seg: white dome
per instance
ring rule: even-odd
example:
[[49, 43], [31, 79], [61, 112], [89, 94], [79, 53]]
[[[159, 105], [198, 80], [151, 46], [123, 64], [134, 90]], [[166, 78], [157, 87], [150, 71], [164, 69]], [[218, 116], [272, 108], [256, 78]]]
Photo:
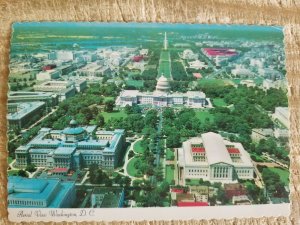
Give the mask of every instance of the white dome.
[[158, 80], [157, 82], [156, 89], [157, 91], [161, 91], [165, 92], [169, 91], [170, 87], [168, 79], [162, 75]]

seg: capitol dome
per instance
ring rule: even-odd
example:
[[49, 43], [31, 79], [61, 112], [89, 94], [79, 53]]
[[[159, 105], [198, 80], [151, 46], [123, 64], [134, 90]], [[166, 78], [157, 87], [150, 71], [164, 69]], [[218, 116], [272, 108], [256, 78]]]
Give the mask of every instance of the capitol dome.
[[156, 91], [168, 92], [170, 89], [170, 87], [168, 79], [162, 75], [158, 80], [157, 83], [156, 87]]

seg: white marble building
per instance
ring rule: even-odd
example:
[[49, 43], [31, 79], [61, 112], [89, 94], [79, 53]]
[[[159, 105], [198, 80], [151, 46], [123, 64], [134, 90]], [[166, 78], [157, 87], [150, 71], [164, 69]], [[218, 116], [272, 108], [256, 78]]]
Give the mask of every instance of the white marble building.
[[234, 143], [226, 140], [220, 135], [216, 133], [210, 132], [201, 135], [201, 137], [195, 137], [183, 142], [182, 148], [178, 149], [178, 171], [179, 179], [183, 182], [187, 179], [200, 179], [207, 180], [211, 182], [232, 183], [236, 182], [237, 179], [253, 179], [254, 171], [254, 167], [248, 154], [240, 143]]
[[124, 107], [127, 105], [131, 106], [135, 104], [144, 105], [148, 105], [161, 107], [176, 106], [176, 105], [180, 106], [184, 106], [192, 108], [202, 108], [207, 107], [211, 108], [212, 106], [210, 99], [206, 97], [205, 93], [198, 91], [189, 91], [185, 93], [174, 92], [170, 92], [170, 88], [169, 81], [162, 75], [158, 80], [155, 92], [141, 92], [137, 90], [123, 90], [120, 94], [116, 100], [116, 105], [120, 107]]

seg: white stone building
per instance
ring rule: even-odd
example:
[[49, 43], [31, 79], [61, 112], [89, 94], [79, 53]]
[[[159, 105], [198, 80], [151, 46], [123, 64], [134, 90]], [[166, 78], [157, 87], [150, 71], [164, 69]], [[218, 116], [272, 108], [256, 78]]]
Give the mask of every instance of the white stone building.
[[213, 107], [210, 101], [203, 92], [199, 91], [189, 91], [185, 93], [180, 93], [176, 92], [170, 93], [170, 86], [168, 80], [162, 75], [158, 80], [155, 92], [141, 92], [137, 90], [123, 90], [120, 94], [116, 100], [116, 105], [120, 107], [124, 107], [127, 105], [131, 106], [135, 104], [144, 105], [148, 105], [162, 107], [174, 106], [174, 105], [191, 107], [192, 108], [196, 108]]
[[195, 137], [183, 142], [182, 148], [178, 149], [178, 175], [180, 180], [184, 183], [186, 179], [200, 179], [207, 180], [211, 182], [235, 183], [237, 179], [253, 179], [254, 171], [254, 167], [248, 154], [240, 143], [233, 143], [222, 138], [221, 135], [212, 132], [201, 134], [201, 137]]
[[275, 112], [272, 116], [274, 120], [277, 120], [283, 125], [287, 128], [289, 128], [290, 124], [289, 119], [289, 112], [288, 107], [277, 107], [275, 108]]

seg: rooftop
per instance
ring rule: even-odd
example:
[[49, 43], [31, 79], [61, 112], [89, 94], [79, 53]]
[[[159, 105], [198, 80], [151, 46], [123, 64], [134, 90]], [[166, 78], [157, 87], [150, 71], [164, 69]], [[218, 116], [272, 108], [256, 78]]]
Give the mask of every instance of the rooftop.
[[222, 137], [218, 134], [211, 132], [209, 132], [201, 135], [203, 142], [203, 144], [206, 150], [206, 154], [208, 161], [210, 165], [213, 164], [223, 162], [223, 163], [232, 164], [232, 161], [230, 156], [225, 145]]
[[14, 105], [18, 108], [16, 112], [12, 113], [9, 113], [7, 116], [8, 120], [17, 120], [21, 119], [28, 114], [41, 107], [45, 105], [45, 102], [35, 101], [37, 102], [33, 102], [15, 103], [8, 103], [8, 108], [10, 105]]
[[73, 153], [76, 149], [75, 147], [58, 147], [54, 152], [55, 155], [69, 155]]
[[[74, 187], [74, 182], [62, 182], [57, 179], [41, 179], [33, 178], [29, 179], [16, 176], [11, 176], [13, 177], [8, 177], [8, 199], [27, 200], [39, 200], [47, 202], [47, 207], [56, 208], [60, 207], [61, 202], [68, 193], [70, 189]], [[9, 205], [9, 207], [23, 207], [19, 206]], [[54, 200], [52, 200], [51, 195], [52, 197], [55, 190]], [[29, 205], [25, 207], [30, 207]]]

